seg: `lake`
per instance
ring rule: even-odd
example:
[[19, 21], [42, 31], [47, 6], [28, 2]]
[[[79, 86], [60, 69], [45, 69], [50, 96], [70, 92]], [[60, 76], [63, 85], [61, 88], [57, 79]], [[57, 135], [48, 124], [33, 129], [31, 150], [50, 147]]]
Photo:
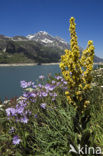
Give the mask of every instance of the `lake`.
[[[8, 67], [0, 67], [0, 99], [3, 100], [4, 100], [6, 96], [8, 100], [9, 99], [16, 96], [19, 97], [21, 94], [22, 96], [22, 90], [20, 86], [20, 82], [21, 80], [30, 81], [36, 82], [36, 81], [40, 75], [44, 75], [46, 78], [50, 72], [52, 76], [56, 73], [60, 73], [60, 70], [59, 65], [45, 65], [39, 66], [41, 65], [37, 65], [35, 66], [30, 66]], [[96, 68], [97, 68], [98, 65], [93, 66]]]
[[31, 81], [35, 82], [38, 78], [39, 75], [42, 75], [47, 76], [50, 72], [52, 76], [53, 75], [56, 73], [59, 73], [60, 71], [59, 65], [44, 65], [40, 66], [38, 65], [36, 66], [31, 66], [15, 67], [0, 67], [0, 99], [3, 100], [4, 100], [6, 96], [8, 100], [9, 99], [15, 96], [17, 96], [17, 97], [21, 95], [22, 95], [22, 90], [20, 86], [20, 81], [23, 80], [27, 81]]

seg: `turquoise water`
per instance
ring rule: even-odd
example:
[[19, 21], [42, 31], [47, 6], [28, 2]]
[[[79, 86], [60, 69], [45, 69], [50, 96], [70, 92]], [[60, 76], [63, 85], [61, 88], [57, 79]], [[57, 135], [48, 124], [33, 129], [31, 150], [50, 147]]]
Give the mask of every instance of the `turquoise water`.
[[[52, 77], [55, 73], [59, 73], [60, 71], [59, 65], [45, 65], [39, 66], [40, 65], [36, 66], [32, 66], [16, 67], [0, 67], [0, 99], [3, 100], [4, 100], [6, 96], [7, 99], [9, 99], [16, 96], [19, 97], [21, 94], [22, 96], [22, 89], [20, 87], [20, 81], [23, 80], [27, 81], [31, 81], [35, 82], [38, 78], [39, 75], [42, 75], [47, 76], [50, 72], [52, 75]], [[98, 65], [94, 66], [97, 67], [97, 66]]]
[[20, 81], [23, 80], [27, 81], [31, 81], [35, 82], [38, 78], [39, 75], [43, 75], [47, 76], [50, 72], [53, 75], [60, 72], [59, 65], [44, 65], [40, 66], [33, 66], [17, 67], [0, 67], [0, 99], [3, 100], [4, 100], [6, 96], [8, 100], [9, 99], [15, 96], [19, 97], [22, 93], [22, 89], [20, 87]]

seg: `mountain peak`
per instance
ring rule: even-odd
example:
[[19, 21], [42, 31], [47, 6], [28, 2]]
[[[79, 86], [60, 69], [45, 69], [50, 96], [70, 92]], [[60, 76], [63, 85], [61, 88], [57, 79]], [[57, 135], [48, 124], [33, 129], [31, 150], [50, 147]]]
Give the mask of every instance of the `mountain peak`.
[[38, 33], [43, 35], [47, 35], [49, 34], [45, 31], [40, 31]]
[[55, 37], [49, 34], [47, 33], [49, 32], [44, 31], [41, 31], [37, 32], [38, 33], [32, 35], [28, 35], [27, 37], [29, 40], [33, 40], [38, 42], [46, 46], [54, 47], [58, 47], [62, 49], [66, 46], [67, 47], [68, 47], [68, 43], [66, 42], [65, 41], [65, 40], [59, 37]]
[[41, 36], [45, 36], [49, 34], [45, 31], [40, 31], [34, 34], [32, 34], [25, 36], [30, 40], [36, 40], [34, 39]]

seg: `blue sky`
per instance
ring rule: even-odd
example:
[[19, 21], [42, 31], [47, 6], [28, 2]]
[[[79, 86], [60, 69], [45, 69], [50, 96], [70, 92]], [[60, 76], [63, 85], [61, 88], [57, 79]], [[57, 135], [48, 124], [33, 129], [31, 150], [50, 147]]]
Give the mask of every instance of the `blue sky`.
[[3, 34], [7, 36], [24, 35], [33, 34], [39, 31], [46, 31], [50, 34], [55, 36], [59, 36], [63, 38], [64, 38], [68, 43], [70, 39], [69, 32], [69, 20], [71, 16], [75, 17], [77, 26], [77, 32], [79, 45], [84, 48], [86, 47], [88, 40], [92, 40], [94, 41], [95, 49], [95, 54], [98, 56], [103, 58], [103, 0], [0, 0], [0, 34]]

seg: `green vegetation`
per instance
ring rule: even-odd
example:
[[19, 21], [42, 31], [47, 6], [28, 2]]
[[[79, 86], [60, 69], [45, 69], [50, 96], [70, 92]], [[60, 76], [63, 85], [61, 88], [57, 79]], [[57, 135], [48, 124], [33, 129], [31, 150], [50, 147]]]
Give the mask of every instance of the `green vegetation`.
[[63, 52], [64, 51], [56, 47], [50, 47], [44, 46], [38, 43], [39, 42], [31, 41], [8, 41], [8, 40], [4, 42], [2, 41], [4, 40], [0, 40], [0, 45], [1, 49], [0, 54], [0, 63], [32, 63], [30, 62], [35, 63], [48, 63], [59, 62], [60, 58], [60, 56]]

